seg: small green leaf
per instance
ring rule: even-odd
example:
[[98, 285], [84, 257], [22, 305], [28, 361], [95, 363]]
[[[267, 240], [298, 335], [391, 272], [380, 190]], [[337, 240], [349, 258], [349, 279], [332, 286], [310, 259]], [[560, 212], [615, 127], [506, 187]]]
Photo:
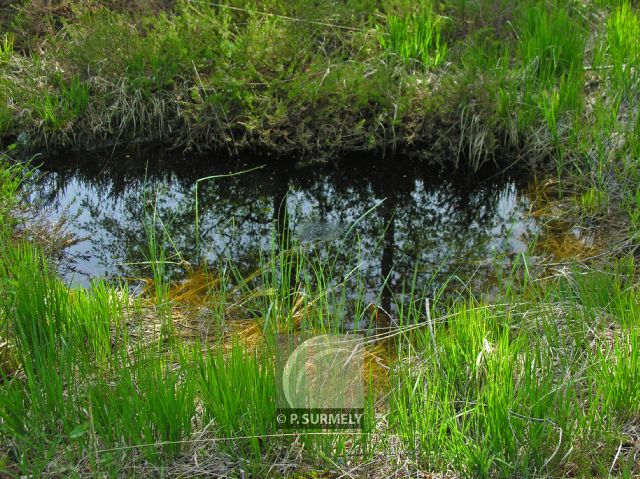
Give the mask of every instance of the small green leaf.
[[73, 429], [69, 435], [70, 439], [76, 439], [84, 435], [86, 432], [88, 428], [88, 422], [83, 422], [85, 423], [80, 424]]

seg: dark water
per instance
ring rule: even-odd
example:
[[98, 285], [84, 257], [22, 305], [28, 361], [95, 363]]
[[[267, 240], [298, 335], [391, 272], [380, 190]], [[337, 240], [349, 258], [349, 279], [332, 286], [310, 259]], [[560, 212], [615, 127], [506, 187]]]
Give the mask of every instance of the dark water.
[[[434, 288], [453, 273], [471, 288], [484, 288], [492, 279], [496, 263], [507, 263], [526, 248], [527, 240], [537, 227], [526, 215], [526, 199], [519, 194], [520, 184], [513, 179], [488, 173], [470, 180], [401, 158], [376, 159], [371, 157], [346, 158], [322, 165], [304, 166], [291, 160], [255, 159], [232, 160], [209, 155], [182, 156], [172, 152], [140, 151], [110, 155], [74, 155], [50, 160], [41, 170], [46, 173], [40, 184], [40, 199], [53, 206], [57, 214], [72, 214], [72, 231], [86, 239], [70, 249], [77, 272], [68, 275], [68, 281], [85, 285], [95, 276], [138, 278], [152, 276], [144, 262], [147, 243], [144, 220], [155, 211], [163, 226], [156, 229], [167, 231], [172, 241], [166, 243], [168, 254], [179, 251], [182, 256], [171, 259], [188, 261], [197, 267], [205, 257], [210, 265], [224, 258], [233, 260], [242, 272], [256, 269], [259, 254], [271, 249], [274, 231], [285, 232], [311, 254], [337, 261], [336, 275], [358, 268], [368, 289], [376, 292], [385, 281], [393, 291], [410, 281], [415, 271], [420, 286]], [[202, 177], [238, 172], [258, 168], [240, 175], [201, 181], [198, 187], [199, 228], [196, 236], [195, 182]], [[170, 272], [175, 280], [184, 274], [184, 267], [172, 264]]]

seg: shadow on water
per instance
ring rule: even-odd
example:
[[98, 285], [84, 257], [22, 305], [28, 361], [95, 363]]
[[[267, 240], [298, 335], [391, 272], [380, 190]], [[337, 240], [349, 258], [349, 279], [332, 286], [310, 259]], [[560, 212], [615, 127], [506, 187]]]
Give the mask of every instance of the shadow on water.
[[[154, 207], [172, 241], [166, 245], [170, 253], [176, 251], [196, 268], [205, 258], [211, 265], [224, 258], [232, 260], [245, 273], [256, 269], [260, 252], [271, 249], [274, 231], [315, 254], [335, 260], [337, 274], [345, 273], [358, 266], [371, 294], [381, 294], [382, 305], [389, 307], [390, 296], [415, 279], [420, 287], [433, 288], [454, 275], [471, 288], [489, 281], [497, 256], [506, 261], [526, 249], [528, 236], [535, 231], [535, 223], [525, 217], [526, 199], [518, 195], [519, 182], [509, 177], [476, 174], [473, 180], [462, 178], [402, 158], [378, 159], [369, 157], [343, 158], [339, 162], [308, 166], [286, 160], [228, 159], [205, 155], [182, 156], [173, 152], [140, 150], [109, 157], [96, 155], [55, 158], [41, 167], [45, 174], [38, 193], [60, 213], [74, 215], [73, 232], [86, 239], [71, 250], [78, 271], [71, 280], [85, 285], [92, 276], [150, 277], [144, 263], [146, 244], [144, 218]], [[245, 174], [202, 181], [197, 185], [199, 222], [196, 236], [195, 181], [206, 176], [229, 174], [265, 165]], [[174, 264], [169, 268], [174, 280], [184, 273], [183, 265]], [[336, 247], [348, 231], [349, 247]]]

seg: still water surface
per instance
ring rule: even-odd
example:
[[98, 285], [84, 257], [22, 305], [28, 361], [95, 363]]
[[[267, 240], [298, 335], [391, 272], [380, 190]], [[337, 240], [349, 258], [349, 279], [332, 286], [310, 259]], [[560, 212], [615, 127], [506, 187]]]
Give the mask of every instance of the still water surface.
[[[495, 275], [496, 264], [507, 263], [527, 248], [528, 239], [536, 232], [535, 222], [527, 216], [527, 199], [518, 192], [523, 185], [512, 178], [487, 174], [469, 181], [403, 158], [377, 159], [370, 157], [347, 158], [320, 165], [305, 165], [290, 160], [227, 159], [209, 155], [183, 156], [175, 152], [147, 150], [115, 154], [75, 154], [50, 160], [42, 168], [39, 197], [54, 209], [56, 215], [71, 215], [71, 231], [83, 239], [70, 250], [75, 271], [66, 276], [70, 282], [86, 286], [96, 276], [138, 278], [152, 276], [144, 261], [148, 245], [144, 219], [157, 213], [159, 234], [168, 232], [167, 252], [178, 263], [182, 258], [196, 267], [205, 260], [214, 265], [222, 260], [231, 261], [244, 273], [256, 269], [260, 254], [272, 249], [274, 232], [289, 233], [292, 240], [311, 254], [336, 264], [337, 276], [358, 268], [360, 279], [373, 295], [383, 283], [396, 292], [415, 278], [419, 287], [436, 288], [454, 274], [458, 285], [467, 284], [470, 289], [485, 289]], [[186, 269], [175, 263], [169, 268], [173, 279], [179, 279]], [[198, 195], [198, 229], [196, 225], [196, 188]], [[206, 180], [197, 179], [237, 173]]]

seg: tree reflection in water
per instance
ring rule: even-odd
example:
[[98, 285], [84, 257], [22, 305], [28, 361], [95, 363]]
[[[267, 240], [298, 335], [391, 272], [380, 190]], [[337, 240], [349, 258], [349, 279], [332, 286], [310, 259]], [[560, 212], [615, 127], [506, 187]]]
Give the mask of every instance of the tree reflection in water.
[[[445, 276], [455, 275], [464, 280], [486, 281], [491, 275], [491, 259], [497, 250], [508, 258], [526, 249], [526, 238], [536, 226], [524, 216], [524, 200], [518, 196], [517, 182], [503, 176], [487, 181], [446, 178], [434, 168], [404, 159], [347, 158], [333, 163], [303, 167], [291, 161], [269, 159], [266, 166], [248, 173], [200, 182], [198, 189], [199, 215], [199, 237], [196, 241], [195, 214], [195, 183], [198, 178], [235, 172], [261, 165], [264, 161], [232, 160], [203, 155], [184, 157], [169, 152], [143, 151], [118, 157], [57, 158], [43, 168], [47, 173], [42, 182], [42, 196], [62, 210], [80, 211], [74, 227], [78, 235], [90, 238], [73, 248], [78, 268], [88, 276], [75, 278], [84, 284], [91, 275], [138, 277], [150, 276], [143, 264], [146, 245], [144, 219], [154, 206], [176, 249], [195, 267], [205, 259], [211, 264], [223, 258], [232, 259], [242, 272], [256, 269], [259, 252], [270, 249], [274, 232], [289, 241], [301, 244], [307, 253], [336, 263], [335, 278], [340, 278], [359, 264], [369, 299], [389, 309], [392, 297], [416, 275], [420, 288], [436, 288]], [[174, 279], [184, 272], [180, 265], [168, 268]], [[348, 241], [339, 249], [338, 245], [349, 230]]]

